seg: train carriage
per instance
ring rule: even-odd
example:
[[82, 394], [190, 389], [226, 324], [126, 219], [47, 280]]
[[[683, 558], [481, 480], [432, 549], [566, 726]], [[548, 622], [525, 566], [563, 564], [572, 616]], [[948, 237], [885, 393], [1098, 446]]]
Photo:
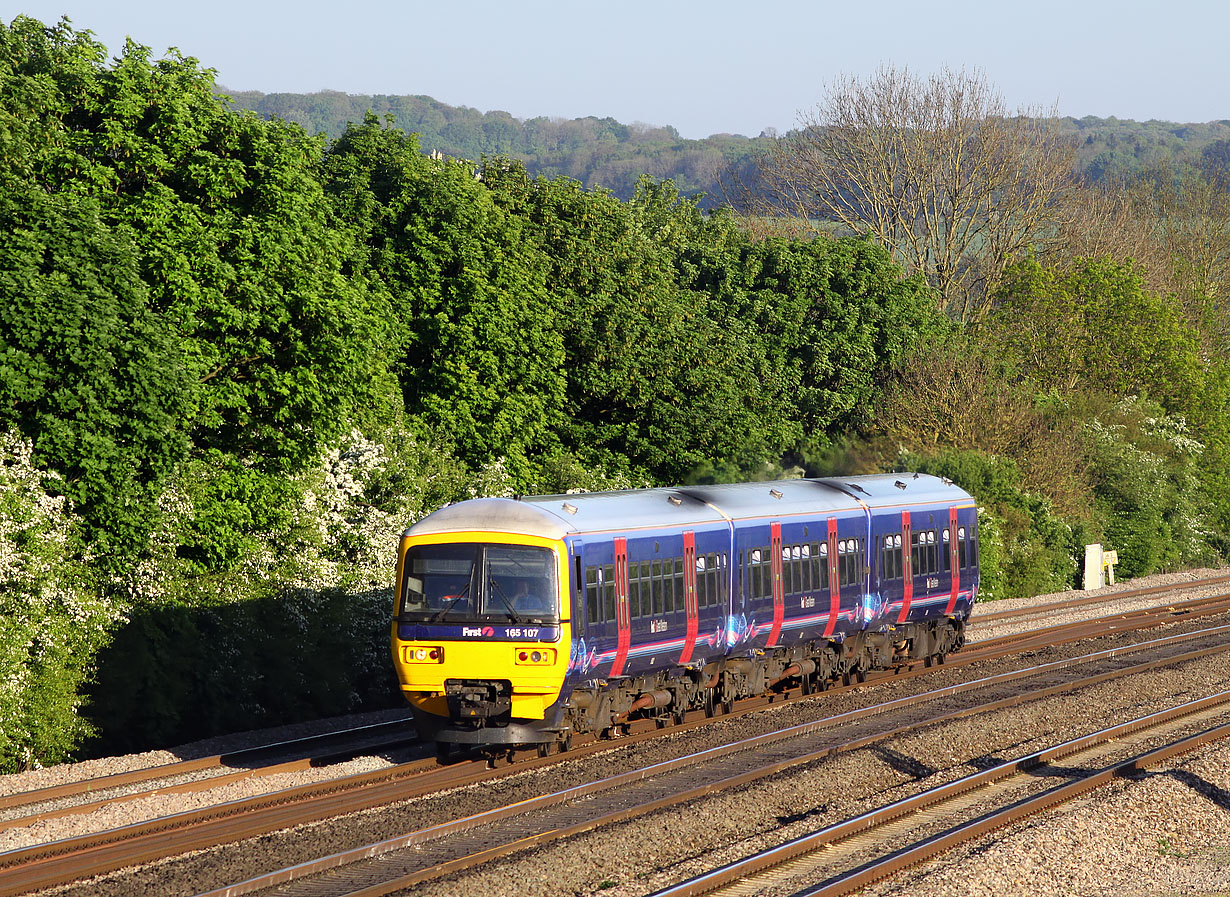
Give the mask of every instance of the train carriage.
[[901, 474], [471, 501], [443, 508], [407, 530], [399, 549], [397, 605], [392, 635], [394, 665], [423, 737], [435, 741], [443, 757], [460, 745], [495, 751], [526, 745], [567, 747], [574, 732], [615, 733], [635, 717], [652, 717], [662, 726], [699, 707], [711, 714], [742, 696], [798, 685], [806, 691], [910, 659], [940, 659], [963, 644], [963, 628], [977, 591], [976, 509], [970, 496], [947, 481], [925, 475]]

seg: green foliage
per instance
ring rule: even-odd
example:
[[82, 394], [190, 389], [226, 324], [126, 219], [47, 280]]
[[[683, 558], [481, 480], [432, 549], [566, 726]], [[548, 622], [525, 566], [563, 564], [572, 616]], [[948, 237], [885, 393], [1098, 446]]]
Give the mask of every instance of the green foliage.
[[686, 195], [698, 194], [703, 207], [716, 208], [724, 196], [724, 175], [731, 170], [750, 171], [750, 160], [765, 149], [768, 140], [721, 133], [702, 140], [682, 139], [673, 128], [622, 124], [612, 119], [591, 117], [568, 120], [539, 117], [521, 121], [502, 111], [481, 112], [469, 107], [453, 107], [425, 96], [349, 95], [332, 91], [306, 95], [224, 91], [236, 109], [251, 110], [264, 117], [294, 123], [311, 133], [340, 139], [352, 125], [370, 115], [389, 120], [399, 130], [417, 135], [422, 151], [463, 159], [503, 156], [518, 160], [538, 177], [573, 179], [591, 189], [604, 188], [620, 199], [629, 200], [636, 194], [638, 181], [647, 172], [670, 177]]
[[102, 559], [112, 564], [127, 554], [127, 546], [142, 541], [152, 525], [151, 512], [162, 483], [187, 449], [179, 426], [187, 383], [180, 350], [147, 304], [130, 237], [101, 224], [93, 202], [51, 195], [0, 182], [0, 322], [0, 427], [15, 427], [35, 442], [37, 464], [63, 473], [62, 486], [86, 519], [88, 536]]
[[1230, 136], [1230, 122], [1222, 121], [1183, 124], [1153, 120], [1142, 122], [1108, 117], [1087, 116], [1081, 119], [1066, 118], [1061, 121], [1061, 127], [1077, 141], [1079, 171], [1090, 182], [1117, 182], [1129, 179], [1151, 165], [1161, 162], [1175, 162], [1187, 157], [1199, 156], [1205, 149], [1223, 142]]
[[532, 179], [516, 164], [498, 160], [483, 167], [483, 181], [498, 204], [528, 224], [527, 233], [550, 263], [546, 289], [558, 298], [566, 358], [566, 397], [570, 415], [562, 434], [566, 450], [608, 469], [619, 469], [624, 458], [634, 472], [661, 480], [677, 480], [698, 465], [721, 457], [746, 465], [763, 464], [797, 430], [786, 408], [782, 372], [773, 369], [749, 324], [733, 317], [722, 297], [694, 288], [680, 272], [680, 243], [737, 238], [731, 227], [719, 232], [668, 186], [647, 188], [635, 203], [625, 204], [606, 193], [585, 191], [575, 181]]
[[876, 403], [888, 372], [899, 365], [914, 349], [943, 336], [949, 325], [947, 318], [936, 311], [936, 304], [923, 277], [905, 278], [886, 250], [869, 239], [795, 241], [767, 240], [749, 247], [742, 265], [747, 280], [747, 313], [763, 309], [778, 319], [763, 322], [760, 331], [770, 344], [768, 350], [781, 352], [783, 366], [792, 371], [794, 405], [805, 433], [841, 432], [864, 425], [866, 411]]
[[1166, 416], [1158, 405], [1131, 396], [1085, 426], [1090, 442], [1090, 457], [1096, 506], [1105, 522], [1104, 542], [1119, 553], [1121, 575], [1128, 578], [1214, 562], [1217, 554], [1212, 544], [1214, 529], [1206, 511], [1208, 505], [1197, 471], [1205, 447], [1189, 435], [1183, 419]]
[[1177, 303], [1145, 291], [1140, 276], [1127, 264], [1108, 259], [1080, 259], [1067, 269], [1045, 267], [1031, 259], [1008, 270], [989, 328], [991, 339], [1014, 359], [1022, 372], [1043, 390], [1093, 389], [1120, 396], [1143, 391], [1172, 409], [1190, 406], [1203, 381], [1198, 336], [1184, 321]]
[[554, 433], [563, 424], [564, 352], [556, 305], [545, 286], [547, 260], [535, 251], [522, 223], [497, 206], [467, 164], [423, 158], [414, 141], [370, 118], [349, 130], [330, 151], [324, 169], [331, 195], [355, 230], [365, 256], [362, 269], [373, 281], [380, 279], [396, 312], [400, 377], [406, 409], [447, 441], [465, 461], [480, 464], [503, 457], [522, 481], [531, 473], [526, 459], [558, 446]]
[[10, 772], [68, 759], [92, 728], [78, 712], [83, 687], [92, 677], [96, 652], [106, 644], [110, 627], [120, 618], [117, 606], [96, 594], [88, 571], [75, 555], [80, 546], [70, 503], [63, 496], [59, 478], [36, 470], [30, 441], [10, 430], [0, 432], [0, 671], [0, 772]]

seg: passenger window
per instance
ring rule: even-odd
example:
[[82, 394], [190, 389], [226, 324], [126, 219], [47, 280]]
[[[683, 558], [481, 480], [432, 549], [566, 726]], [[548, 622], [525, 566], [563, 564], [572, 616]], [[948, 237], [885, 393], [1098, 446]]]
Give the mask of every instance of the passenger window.
[[686, 584], [684, 572], [684, 559], [678, 556], [674, 561], [674, 611], [686, 611]]
[[615, 593], [614, 564], [604, 565], [602, 573], [603, 619], [607, 621], [612, 621], [616, 619], [615, 604]]
[[601, 602], [600, 595], [599, 569], [595, 566], [587, 566], [585, 570], [585, 588], [587, 612], [587, 619], [589, 623], [597, 623], [600, 619]]
[[629, 562], [629, 613], [632, 618], [642, 617], [640, 565], [635, 562]]

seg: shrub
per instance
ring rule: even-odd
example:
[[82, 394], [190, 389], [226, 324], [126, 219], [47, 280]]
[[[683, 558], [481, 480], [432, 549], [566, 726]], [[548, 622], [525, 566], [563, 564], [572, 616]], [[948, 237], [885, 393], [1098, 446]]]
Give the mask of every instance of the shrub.
[[1157, 404], [1132, 395], [1086, 425], [1096, 506], [1105, 523], [1104, 542], [1119, 553], [1119, 572], [1124, 578], [1216, 562], [1215, 527], [1208, 515], [1209, 502], [1205, 499], [1196, 467], [1205, 447], [1188, 435], [1184, 419], [1164, 414]]
[[32, 447], [29, 441], [11, 431], [0, 435], [0, 688], [0, 772], [9, 772], [62, 761], [72, 755], [92, 729], [78, 714], [80, 688], [93, 674], [96, 652], [107, 643], [109, 627], [122, 617], [118, 606], [98, 596], [83, 565], [75, 558], [78, 522], [56, 476], [38, 471], [31, 462]]

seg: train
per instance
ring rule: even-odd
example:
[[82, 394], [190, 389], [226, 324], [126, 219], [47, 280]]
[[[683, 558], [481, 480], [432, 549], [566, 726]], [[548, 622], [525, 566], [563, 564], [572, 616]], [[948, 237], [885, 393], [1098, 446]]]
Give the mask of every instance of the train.
[[909, 662], [939, 663], [965, 643], [965, 627], [979, 588], [978, 516], [975, 500], [949, 479], [915, 472], [505, 498], [478, 498], [445, 506], [406, 529], [399, 543], [391, 640], [393, 663], [421, 739], [433, 743], [441, 763], [476, 750], [494, 757], [520, 749], [568, 750], [574, 735], [619, 736], [636, 720], [648, 717], [660, 726], [682, 722], [688, 711], [730, 712], [736, 699], [795, 688], [811, 693]]

